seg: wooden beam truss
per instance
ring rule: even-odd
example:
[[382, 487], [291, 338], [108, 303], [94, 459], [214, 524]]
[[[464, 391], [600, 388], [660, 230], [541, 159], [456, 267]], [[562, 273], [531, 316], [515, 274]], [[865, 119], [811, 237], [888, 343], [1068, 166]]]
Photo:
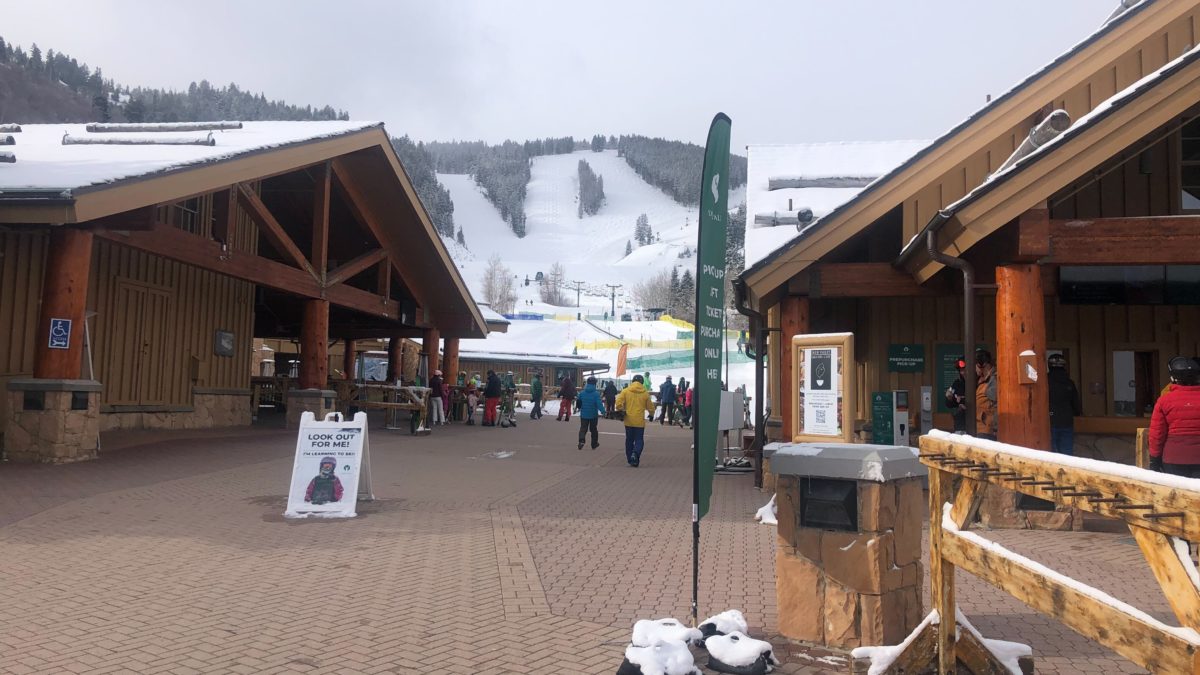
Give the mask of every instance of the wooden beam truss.
[[1181, 216], [1081, 219], [1049, 219], [1046, 211], [1034, 210], [1019, 219], [1018, 258], [1043, 264], [1076, 265], [1148, 265], [1193, 264], [1200, 246], [1200, 216]]
[[[1131, 476], [1119, 464], [1111, 471], [1058, 462], [1050, 454], [1044, 461], [973, 444], [973, 439], [925, 436], [920, 439], [921, 460], [930, 470], [931, 587], [934, 607], [941, 617], [955, 616], [954, 570], [961, 568], [1155, 673], [1200, 673], [1200, 589], [1194, 581], [1196, 569], [1187, 552], [1187, 541], [1200, 540], [1200, 491]], [[987, 487], [1000, 487], [1126, 521], [1182, 627], [1172, 627], [1104, 593], [994, 544], [968, 530]], [[953, 673], [972, 649], [963, 642], [968, 631], [938, 631], [934, 625], [912, 640], [898, 662], [917, 672], [922, 667], [934, 667], [940, 674]], [[985, 663], [970, 672], [991, 672]]]

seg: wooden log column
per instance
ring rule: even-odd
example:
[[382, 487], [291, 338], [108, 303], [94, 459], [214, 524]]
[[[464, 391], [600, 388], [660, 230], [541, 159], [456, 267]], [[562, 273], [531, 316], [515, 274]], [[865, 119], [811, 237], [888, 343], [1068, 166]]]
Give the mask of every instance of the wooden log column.
[[780, 379], [780, 394], [778, 404], [782, 421], [782, 434], [785, 442], [790, 442], [796, 431], [796, 426], [792, 417], [792, 399], [795, 387], [793, 380], [793, 351], [791, 341], [794, 336], [809, 333], [810, 304], [808, 297], [786, 296], [780, 303], [781, 338]]
[[315, 299], [305, 301], [301, 332], [301, 360], [299, 376], [299, 389], [323, 389], [327, 388], [328, 372], [328, 337], [329, 301]]
[[345, 379], [350, 380], [355, 379], [356, 362], [357, 362], [356, 344], [355, 340], [346, 338], [344, 342], [343, 369]]
[[440, 340], [440, 333], [438, 329], [434, 328], [429, 328], [423, 330], [422, 345], [422, 353], [427, 356], [427, 363], [428, 371], [425, 378], [432, 376], [433, 372], [439, 368], [440, 358], [439, 354]]
[[[998, 440], [1020, 446], [1046, 450], [1050, 449], [1050, 429], [1046, 356], [1046, 333], [1042, 278], [1038, 265], [998, 266], [996, 273], [998, 287], [996, 301], [997, 323], [997, 348], [996, 359], [998, 382]], [[1022, 383], [1023, 366], [1020, 354], [1027, 351], [1034, 352], [1031, 362], [1036, 371], [1036, 381]]]
[[456, 385], [459, 371], [459, 354], [460, 342], [459, 338], [444, 338], [444, 352], [443, 357], [446, 381]]
[[388, 348], [388, 369], [387, 380], [392, 383], [398, 383], [402, 380], [403, 366], [403, 338], [395, 335], [390, 338]]
[[[93, 235], [91, 231], [61, 227], [54, 230], [50, 238], [42, 295], [33, 377], [41, 379], [80, 379], [84, 336], [84, 323], [92, 253]], [[51, 321], [59, 326], [60, 335], [55, 337], [55, 348], [51, 348]], [[70, 320], [69, 337], [61, 336], [64, 324], [55, 320]]]

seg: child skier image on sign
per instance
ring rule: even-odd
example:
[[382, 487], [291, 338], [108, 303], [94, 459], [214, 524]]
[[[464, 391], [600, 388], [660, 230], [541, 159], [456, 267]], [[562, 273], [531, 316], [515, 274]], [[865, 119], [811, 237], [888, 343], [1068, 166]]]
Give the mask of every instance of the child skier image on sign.
[[341, 481], [335, 474], [336, 462], [335, 458], [326, 456], [321, 459], [319, 473], [310, 481], [306, 490], [304, 501], [318, 505], [333, 502], [339, 502], [342, 498], [344, 491]]

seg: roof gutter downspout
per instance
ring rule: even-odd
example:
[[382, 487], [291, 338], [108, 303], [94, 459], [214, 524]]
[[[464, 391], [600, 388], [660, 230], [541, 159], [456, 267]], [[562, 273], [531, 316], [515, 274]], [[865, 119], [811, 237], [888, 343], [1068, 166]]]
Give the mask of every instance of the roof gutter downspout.
[[961, 271], [963, 278], [963, 359], [968, 363], [963, 373], [965, 384], [964, 396], [966, 405], [965, 420], [967, 433], [972, 435], [976, 434], [976, 405], [975, 401], [976, 379], [973, 356], [976, 344], [974, 305], [974, 288], [975, 272], [973, 266], [965, 259], [948, 255], [939, 250], [937, 244], [937, 233], [953, 214], [940, 210], [926, 231], [926, 243], [929, 256], [935, 262]]
[[763, 314], [750, 308], [745, 303], [747, 296], [745, 280], [739, 276], [732, 285], [735, 295], [735, 306], [738, 312], [748, 317], [750, 321], [750, 331], [753, 342], [753, 355], [755, 366], [754, 422], [754, 438], [752, 449], [755, 487], [761, 488], [763, 484], [762, 452], [765, 443], [766, 419], [764, 408], [764, 383], [763, 360], [766, 349], [766, 338], [768, 331]]

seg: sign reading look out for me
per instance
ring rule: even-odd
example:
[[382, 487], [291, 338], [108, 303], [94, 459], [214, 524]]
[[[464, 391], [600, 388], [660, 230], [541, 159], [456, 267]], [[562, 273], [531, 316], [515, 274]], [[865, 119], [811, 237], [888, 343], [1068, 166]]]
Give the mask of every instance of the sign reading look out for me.
[[301, 421], [285, 517], [300, 518], [312, 516], [327, 517], [355, 517], [357, 499], [372, 500], [370, 465], [366, 413], [358, 412], [352, 421], [346, 421], [339, 413], [329, 413], [324, 421], [316, 421], [312, 412], [304, 412]]

